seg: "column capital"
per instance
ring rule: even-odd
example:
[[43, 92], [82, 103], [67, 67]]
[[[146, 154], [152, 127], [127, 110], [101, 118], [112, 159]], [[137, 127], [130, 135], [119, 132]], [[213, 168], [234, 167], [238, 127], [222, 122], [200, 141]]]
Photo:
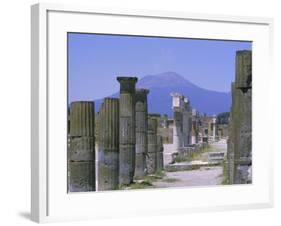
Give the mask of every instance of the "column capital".
[[149, 90], [147, 89], [136, 89], [135, 98], [136, 96], [136, 101], [148, 102], [147, 101], [147, 95], [149, 94]]
[[120, 93], [135, 93], [135, 85], [138, 80], [138, 78], [136, 77], [131, 77], [119, 76], [118, 75], [117, 80], [120, 84]]

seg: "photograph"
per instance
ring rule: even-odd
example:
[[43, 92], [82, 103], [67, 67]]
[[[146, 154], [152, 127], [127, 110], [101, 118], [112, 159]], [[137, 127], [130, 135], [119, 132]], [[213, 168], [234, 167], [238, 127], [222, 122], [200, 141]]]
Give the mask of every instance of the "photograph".
[[252, 41], [235, 40], [201, 39], [182, 37], [143, 36], [131, 35], [67, 32], [67, 104], [65, 112], [67, 116], [67, 185], [67, 192], [94, 192], [120, 190], [179, 188], [247, 184], [252, 184]]

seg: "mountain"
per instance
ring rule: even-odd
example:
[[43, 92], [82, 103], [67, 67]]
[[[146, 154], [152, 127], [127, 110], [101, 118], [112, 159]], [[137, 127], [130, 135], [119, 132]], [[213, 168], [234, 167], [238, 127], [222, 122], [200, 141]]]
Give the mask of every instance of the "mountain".
[[[222, 112], [227, 112], [230, 110], [231, 102], [231, 94], [229, 93], [213, 91], [201, 88], [192, 83], [186, 79], [182, 76], [174, 72], [167, 72], [159, 74], [153, 75], [148, 75], [144, 77], [137, 82], [137, 88], [146, 88], [150, 90], [148, 97], [148, 109], [150, 113], [156, 113], [167, 114], [172, 117], [172, 98], [169, 93], [176, 92], [182, 94], [190, 100], [192, 107], [196, 109], [200, 112], [210, 115], [218, 114]], [[97, 111], [102, 101], [101, 99], [95, 101]], [[118, 97], [120, 93], [116, 93], [110, 96], [113, 97]]]

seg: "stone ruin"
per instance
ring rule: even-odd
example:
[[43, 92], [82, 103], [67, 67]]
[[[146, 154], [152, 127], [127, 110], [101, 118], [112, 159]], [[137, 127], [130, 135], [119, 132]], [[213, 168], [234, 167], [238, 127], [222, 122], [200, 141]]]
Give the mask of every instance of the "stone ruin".
[[95, 147], [94, 126], [95, 122], [94, 103], [85, 101], [80, 101], [78, 102], [72, 102], [71, 107], [69, 118], [70, 122], [69, 133], [69, 138], [68, 165], [68, 192], [87, 191], [95, 191]]
[[202, 147], [205, 147], [208, 142], [212, 142], [217, 140], [217, 129], [216, 116], [211, 116], [201, 115], [196, 109], [192, 108], [191, 104], [188, 98], [183, 95], [179, 93], [171, 93], [172, 99], [173, 119], [162, 118], [162, 128], [160, 128], [161, 133], [164, 146], [164, 165], [168, 165], [174, 162], [176, 156], [188, 155], [198, 150]]
[[113, 190], [118, 188], [119, 174], [119, 112], [119, 99], [115, 98], [105, 98], [99, 112], [99, 119], [100, 123], [98, 129], [98, 141], [97, 156], [98, 160], [97, 181], [97, 186], [98, 190]]
[[228, 162], [229, 184], [243, 184], [252, 182], [252, 112], [252, 52], [247, 50], [237, 51], [236, 56], [236, 65], [235, 82], [232, 83], [232, 104], [230, 116], [229, 136], [228, 143]]
[[135, 108], [136, 116], [135, 124], [136, 130], [136, 152], [135, 173], [135, 177], [139, 177], [144, 176], [147, 174], [147, 168], [146, 159], [148, 155], [148, 117], [147, 96], [150, 90], [144, 89], [137, 89], [136, 92]]
[[183, 155], [189, 155], [209, 143], [216, 141], [221, 138], [228, 138], [228, 144], [227, 159], [229, 182], [231, 184], [252, 183], [252, 165], [251, 96], [252, 85], [251, 58], [251, 51], [238, 51], [236, 55], [236, 72], [235, 81], [232, 85], [232, 105], [229, 120], [229, 124], [219, 125], [215, 116], [202, 115], [196, 109], [192, 108], [190, 100], [179, 93], [172, 93], [172, 108], [174, 114], [172, 120], [166, 115], [148, 113], [147, 98], [150, 90], [144, 89], [136, 89], [137, 77], [116, 77], [120, 85], [120, 98], [105, 98], [100, 108], [99, 112], [95, 113], [94, 102], [86, 101], [72, 102], [68, 111], [68, 192], [113, 190], [118, 189], [122, 186], [128, 186], [135, 180], [149, 174], [153, 174], [164, 169], [166, 165], [174, 162], [176, 156]]
[[98, 113], [95, 113], [94, 106], [94, 102], [82, 101], [72, 102], [68, 111], [68, 191], [71, 192], [113, 190], [118, 189], [122, 186], [130, 185], [134, 179], [163, 170], [163, 141], [162, 137], [157, 131], [159, 114], [148, 114], [147, 97], [149, 90], [145, 89], [135, 89], [137, 77], [117, 77], [117, 80], [120, 84], [120, 98], [105, 98]]
[[119, 107], [120, 112], [119, 119], [120, 117], [119, 138], [119, 184], [123, 185], [127, 185], [133, 182], [134, 173], [135, 167], [135, 145], [136, 141], [135, 136], [135, 86], [137, 81], [137, 77], [117, 77], [117, 79], [120, 84], [120, 109]]

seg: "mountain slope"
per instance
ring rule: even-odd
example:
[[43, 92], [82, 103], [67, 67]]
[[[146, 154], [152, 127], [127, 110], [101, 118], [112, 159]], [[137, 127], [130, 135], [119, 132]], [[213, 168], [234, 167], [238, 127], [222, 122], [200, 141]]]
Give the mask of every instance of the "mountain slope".
[[[222, 112], [226, 112], [230, 110], [231, 101], [231, 97], [230, 93], [218, 92], [204, 89], [199, 87], [195, 85], [178, 74], [173, 72], [166, 72], [161, 74], [153, 75], [148, 75], [144, 77], [137, 82], [137, 88], [146, 88], [150, 90], [148, 97], [148, 108], [149, 112], [165, 114], [172, 116], [172, 98], [169, 93], [176, 92], [181, 93], [191, 101], [192, 107], [197, 109], [199, 112], [204, 113], [211, 115], [217, 114]], [[96, 109], [98, 110], [102, 100], [96, 100]], [[114, 97], [118, 97], [120, 93], [116, 93], [111, 96]]]

